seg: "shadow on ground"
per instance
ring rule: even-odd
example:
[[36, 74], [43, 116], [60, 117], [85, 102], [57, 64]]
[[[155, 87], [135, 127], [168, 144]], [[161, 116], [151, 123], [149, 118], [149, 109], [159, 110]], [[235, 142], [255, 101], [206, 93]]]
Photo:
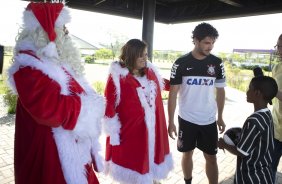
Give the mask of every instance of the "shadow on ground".
[[10, 126], [14, 125], [15, 121], [14, 122], [15, 116], [14, 114], [9, 114], [0, 118], [0, 125], [6, 125]]

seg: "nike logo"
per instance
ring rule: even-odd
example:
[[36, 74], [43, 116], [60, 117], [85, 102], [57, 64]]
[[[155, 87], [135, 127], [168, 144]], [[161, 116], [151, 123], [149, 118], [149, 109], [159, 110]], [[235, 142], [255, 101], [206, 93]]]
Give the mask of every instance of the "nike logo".
[[190, 68], [188, 67], [187, 69], [188, 71], [194, 68]]

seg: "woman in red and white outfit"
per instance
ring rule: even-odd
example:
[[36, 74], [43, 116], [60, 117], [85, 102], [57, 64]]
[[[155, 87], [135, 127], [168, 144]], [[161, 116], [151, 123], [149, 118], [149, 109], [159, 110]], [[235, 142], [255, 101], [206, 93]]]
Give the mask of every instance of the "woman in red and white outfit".
[[106, 87], [105, 94], [107, 100], [104, 127], [107, 135], [106, 146], [106, 172], [112, 176], [114, 180], [126, 184], [151, 184], [156, 181], [166, 178], [169, 172], [173, 167], [172, 159], [169, 148], [168, 137], [163, 105], [162, 101], [161, 92], [164, 86], [163, 81], [156, 68], [149, 62], [147, 62], [147, 45], [143, 41], [136, 39], [131, 39], [122, 48], [122, 52], [120, 57], [120, 61], [113, 62], [110, 67], [110, 72]]

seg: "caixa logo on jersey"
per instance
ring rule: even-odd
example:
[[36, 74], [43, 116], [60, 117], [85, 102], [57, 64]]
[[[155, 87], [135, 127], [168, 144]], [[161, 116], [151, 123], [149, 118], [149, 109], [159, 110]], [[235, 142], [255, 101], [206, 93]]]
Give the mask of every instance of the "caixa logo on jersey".
[[187, 84], [190, 85], [197, 85], [212, 86], [214, 83], [214, 79], [202, 78], [190, 78], [187, 80]]

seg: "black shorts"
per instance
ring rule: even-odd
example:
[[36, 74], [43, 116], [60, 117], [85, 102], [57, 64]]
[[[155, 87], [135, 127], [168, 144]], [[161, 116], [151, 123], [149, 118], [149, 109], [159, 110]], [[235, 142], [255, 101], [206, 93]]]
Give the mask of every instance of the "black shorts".
[[213, 123], [208, 125], [198, 125], [184, 120], [178, 116], [179, 126], [177, 145], [177, 147], [178, 151], [183, 152], [191, 151], [195, 149], [195, 147], [196, 147], [205, 153], [212, 155], [215, 155], [217, 152], [217, 147], [218, 135], [216, 122]]

